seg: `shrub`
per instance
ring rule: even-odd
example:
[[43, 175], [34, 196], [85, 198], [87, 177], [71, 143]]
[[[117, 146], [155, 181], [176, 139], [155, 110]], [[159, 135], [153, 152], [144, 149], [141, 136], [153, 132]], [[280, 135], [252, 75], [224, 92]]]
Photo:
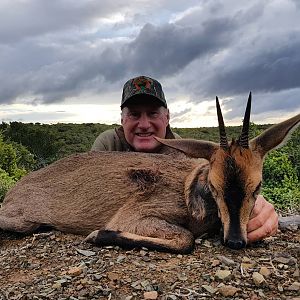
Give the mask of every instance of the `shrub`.
[[2, 169], [0, 167], [0, 202], [2, 202], [8, 190], [14, 185], [16, 181], [11, 177]]
[[299, 188], [300, 184], [299, 179], [297, 174], [297, 170], [291, 161], [285, 147], [284, 147], [279, 150], [273, 151], [269, 154], [265, 160], [264, 165], [264, 173], [263, 171], [264, 182], [262, 192], [262, 194], [278, 208], [282, 210], [289, 211], [298, 211], [300, 208], [300, 192]]
[[6, 193], [15, 183], [15, 182], [29, 172], [24, 168], [25, 164], [27, 166], [34, 162], [30, 158], [29, 152], [22, 146], [20, 144], [19, 147], [14, 148], [13, 144], [4, 143], [2, 137], [0, 133], [0, 202], [3, 200]]

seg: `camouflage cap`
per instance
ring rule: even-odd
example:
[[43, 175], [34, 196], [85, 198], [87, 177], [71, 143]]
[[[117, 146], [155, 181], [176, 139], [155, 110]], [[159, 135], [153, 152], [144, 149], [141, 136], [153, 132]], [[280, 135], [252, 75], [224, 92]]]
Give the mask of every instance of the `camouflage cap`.
[[154, 97], [155, 99], [160, 101], [162, 105], [163, 106], [167, 108], [167, 104], [162, 88], [161, 84], [156, 80], [145, 76], [138, 76], [140, 77], [136, 77], [129, 80], [124, 84], [122, 96], [121, 107], [122, 108], [126, 105], [127, 101], [137, 95], [149, 95]]

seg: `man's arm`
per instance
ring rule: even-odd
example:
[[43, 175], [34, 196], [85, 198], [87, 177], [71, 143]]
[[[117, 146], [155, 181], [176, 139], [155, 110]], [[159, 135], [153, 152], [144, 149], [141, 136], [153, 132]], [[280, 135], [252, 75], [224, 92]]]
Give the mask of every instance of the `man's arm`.
[[262, 239], [269, 236], [276, 234], [278, 227], [278, 215], [275, 210], [273, 205], [266, 200], [262, 195], [259, 195], [257, 199], [248, 224], [247, 228], [248, 234], [248, 238], [249, 242], [254, 242]]

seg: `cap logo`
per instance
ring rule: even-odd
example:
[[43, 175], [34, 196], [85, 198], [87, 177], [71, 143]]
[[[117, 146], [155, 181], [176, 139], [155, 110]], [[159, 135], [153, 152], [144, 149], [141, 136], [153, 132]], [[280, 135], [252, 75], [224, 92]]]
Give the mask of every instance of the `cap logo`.
[[134, 79], [133, 83], [135, 87], [137, 93], [138, 92], [139, 92], [143, 93], [146, 89], [150, 90], [152, 85], [153, 85], [153, 81], [144, 77], [141, 77]]

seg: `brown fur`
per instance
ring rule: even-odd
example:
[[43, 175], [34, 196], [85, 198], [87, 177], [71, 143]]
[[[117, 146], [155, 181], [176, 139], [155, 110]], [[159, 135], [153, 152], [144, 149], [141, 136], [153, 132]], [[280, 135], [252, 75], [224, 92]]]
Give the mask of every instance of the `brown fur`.
[[[82, 234], [87, 234], [96, 229], [120, 231], [151, 237], [168, 239], [172, 231], [166, 229], [173, 224], [189, 228], [190, 218], [184, 200], [184, 191], [185, 179], [193, 168], [198, 167], [198, 161], [190, 159], [177, 159], [168, 155], [114, 152], [89, 152], [91, 153], [76, 154], [60, 160], [45, 168], [31, 173], [22, 179], [8, 192], [0, 212], [0, 227], [5, 230], [21, 232], [33, 232], [42, 225], [49, 225], [61, 231]], [[187, 240], [186, 235], [193, 235], [184, 229], [184, 233], [176, 243], [181, 244], [181, 240]], [[202, 229], [199, 221], [199, 228], [192, 229], [195, 233]], [[193, 244], [190, 237], [189, 244]]]

